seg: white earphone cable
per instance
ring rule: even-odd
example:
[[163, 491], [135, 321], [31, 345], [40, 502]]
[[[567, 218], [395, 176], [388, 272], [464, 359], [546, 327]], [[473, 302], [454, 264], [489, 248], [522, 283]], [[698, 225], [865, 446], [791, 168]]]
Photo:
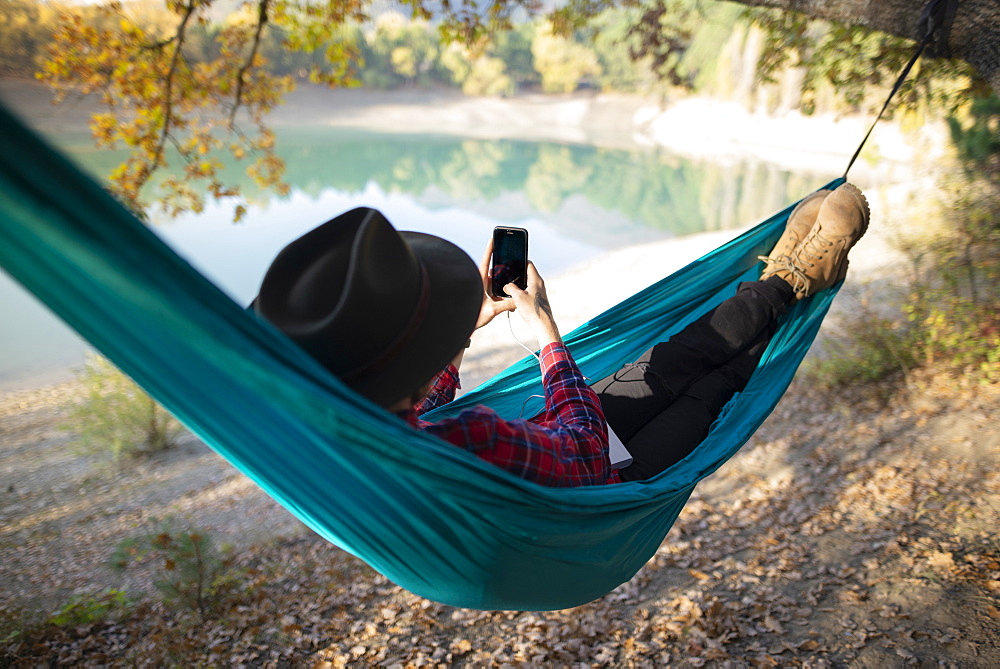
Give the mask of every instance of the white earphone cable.
[[540, 362], [540, 358], [538, 354], [537, 354], [523, 342], [519, 339], [513, 329], [512, 321], [510, 316], [511, 312], [509, 311], [505, 313], [507, 313], [508, 321], [509, 328], [512, 336], [518, 344], [534, 357]]

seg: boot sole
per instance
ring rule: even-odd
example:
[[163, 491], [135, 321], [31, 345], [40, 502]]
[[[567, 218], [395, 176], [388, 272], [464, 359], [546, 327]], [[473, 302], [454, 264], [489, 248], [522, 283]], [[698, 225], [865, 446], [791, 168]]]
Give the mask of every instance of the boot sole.
[[870, 209], [866, 198], [862, 192], [857, 187], [852, 184], [845, 182], [841, 187], [847, 192], [851, 194], [859, 208], [863, 213], [863, 225], [860, 233], [855, 241], [855, 243], [866, 233], [870, 222]]

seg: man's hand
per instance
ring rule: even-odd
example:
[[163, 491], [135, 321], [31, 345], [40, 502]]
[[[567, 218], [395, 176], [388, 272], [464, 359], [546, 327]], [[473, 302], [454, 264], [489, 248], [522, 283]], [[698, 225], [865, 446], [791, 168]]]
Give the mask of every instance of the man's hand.
[[493, 247], [492, 238], [488, 243], [479, 268], [483, 284], [483, 301], [479, 317], [476, 324], [475, 329], [479, 329], [490, 322], [501, 313], [515, 310], [514, 300], [507, 298], [496, 298], [489, 295], [490, 270]]
[[[475, 329], [479, 329], [492, 321], [499, 314], [511, 311], [517, 311], [532, 329], [538, 341], [539, 348], [543, 348], [549, 343], [562, 341], [552, 314], [545, 291], [544, 283], [533, 264], [529, 262], [527, 268], [527, 283], [526, 290], [522, 290], [514, 284], [509, 284], [503, 289], [512, 298], [496, 298], [489, 295], [490, 270], [493, 248], [492, 238], [488, 243], [479, 267], [483, 285], [483, 301]], [[465, 351], [464, 347], [456, 355], [452, 363], [456, 368], [460, 367]]]
[[511, 296], [515, 306], [515, 310], [532, 329], [538, 341], [539, 348], [544, 348], [547, 344], [562, 341], [561, 337], [551, 311], [544, 284], [533, 263], [529, 261], [527, 268], [527, 283], [526, 290], [521, 290], [515, 283], [508, 284], [504, 287], [504, 291]]

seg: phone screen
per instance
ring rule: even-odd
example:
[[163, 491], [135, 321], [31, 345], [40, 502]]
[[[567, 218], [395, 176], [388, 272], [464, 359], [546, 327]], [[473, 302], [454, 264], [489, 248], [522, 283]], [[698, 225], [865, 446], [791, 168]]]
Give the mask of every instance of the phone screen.
[[527, 282], [526, 272], [528, 256], [528, 235], [527, 230], [521, 228], [503, 227], [496, 227], [493, 234], [493, 250], [491, 276], [491, 294], [495, 297], [510, 297], [502, 290], [506, 284], [513, 283], [522, 289], [526, 288]]

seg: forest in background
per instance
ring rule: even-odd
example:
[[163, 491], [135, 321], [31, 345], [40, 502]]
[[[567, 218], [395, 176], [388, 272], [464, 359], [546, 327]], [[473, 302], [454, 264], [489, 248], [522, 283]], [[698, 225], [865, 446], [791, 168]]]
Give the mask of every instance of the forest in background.
[[[806, 113], [868, 111], [880, 105], [896, 74], [912, 51], [912, 42], [881, 33], [719, 1], [677, 0], [659, 5], [607, 8], [585, 26], [561, 35], [547, 19], [525, 20], [473, 46], [443, 39], [438, 24], [385, 9], [364, 22], [353, 21], [336, 28], [332, 39], [310, 44], [273, 22], [261, 32], [257, 55], [271, 76], [322, 81], [334, 77], [341, 83], [385, 90], [408, 86], [449, 86], [474, 96], [503, 96], [526, 92], [567, 93], [583, 89], [659, 95], [669, 98], [687, 94], [717, 97], [772, 111], [799, 109]], [[127, 20], [150, 36], [168, 37], [177, 26], [178, 16], [159, 0], [141, 0], [113, 5], [114, 12], [102, 6], [28, 0], [0, 0], [0, 76], [42, 77], [54, 84], [71, 73], [59, 70], [58, 53], [67, 47], [67, 26], [81, 22], [102, 30]], [[990, 97], [989, 89], [975, 79], [969, 67], [955, 61], [927, 61], [898, 99], [919, 124], [930, 115], [966, 115], [973, 98]], [[245, 7], [231, 13], [216, 11], [210, 20], [192, 25], [186, 32], [183, 55], [189, 63], [207, 63], [219, 57], [225, 47], [220, 37], [227, 27], [250, 19]]]

